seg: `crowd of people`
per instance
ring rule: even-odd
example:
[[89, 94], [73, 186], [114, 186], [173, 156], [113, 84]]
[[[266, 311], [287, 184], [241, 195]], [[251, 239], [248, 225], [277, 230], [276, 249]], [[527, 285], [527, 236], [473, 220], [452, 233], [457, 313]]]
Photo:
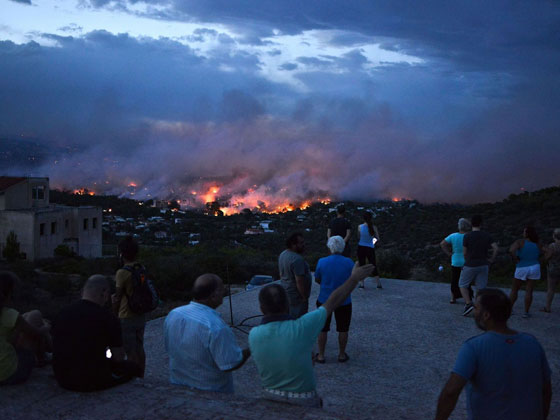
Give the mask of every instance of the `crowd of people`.
[[[261, 288], [257, 296], [263, 320], [249, 332], [248, 348], [240, 348], [229, 325], [224, 322], [217, 309], [222, 303], [225, 291], [222, 279], [214, 274], [204, 274], [196, 279], [191, 291], [192, 301], [171, 311], [164, 321], [164, 344], [169, 357], [169, 379], [172, 384], [208, 391], [232, 393], [234, 389], [232, 371], [241, 368], [251, 356], [259, 373], [263, 398], [302, 406], [321, 407], [322, 401], [316, 390], [314, 363], [324, 364], [327, 339], [334, 312], [338, 337], [338, 363], [346, 363], [350, 358], [346, 351], [352, 315], [352, 290], [364, 286], [364, 280], [370, 276], [382, 289], [374, 251], [381, 238], [370, 212], [365, 212], [358, 228], [359, 239], [355, 263], [350, 257], [351, 226], [341, 205], [327, 232], [329, 255], [318, 261], [314, 275], [304, 257], [305, 239], [300, 232], [287, 237], [285, 250], [279, 255], [278, 264], [281, 281]], [[458, 231], [446, 237], [439, 245], [451, 258], [451, 304], [461, 298], [465, 299], [464, 316], [474, 313], [475, 324], [485, 332], [464, 342], [460, 350], [455, 365], [438, 401], [436, 419], [448, 419], [463, 388], [469, 383], [467, 394], [469, 419], [547, 419], [551, 397], [550, 370], [544, 350], [533, 336], [510, 329], [507, 323], [521, 285], [526, 284], [524, 317], [529, 317], [534, 281], [541, 279], [539, 258], [542, 253], [548, 264], [548, 292], [544, 312], [550, 312], [554, 290], [560, 276], [560, 229], [554, 230], [554, 242], [547, 246], [541, 244], [534, 228], [526, 226], [521, 237], [508, 250], [517, 264], [509, 298], [502, 290], [487, 288], [489, 267], [498, 253], [498, 244], [482, 227], [482, 218], [477, 215], [470, 220], [459, 218]], [[60, 386], [69, 390], [86, 392], [107, 389], [144, 375], [146, 363], [144, 345], [145, 313], [138, 308], [134, 294], [139, 282], [144, 281], [145, 269], [137, 260], [138, 244], [129, 236], [118, 245], [122, 264], [112, 285], [107, 276], [95, 275], [86, 280], [80, 300], [63, 309], [50, 325], [38, 311], [20, 314], [8, 305], [18, 279], [11, 272], [0, 272], [0, 386], [25, 382], [33, 367], [52, 363], [54, 375]], [[309, 301], [313, 277], [320, 286], [315, 309], [309, 312]]]

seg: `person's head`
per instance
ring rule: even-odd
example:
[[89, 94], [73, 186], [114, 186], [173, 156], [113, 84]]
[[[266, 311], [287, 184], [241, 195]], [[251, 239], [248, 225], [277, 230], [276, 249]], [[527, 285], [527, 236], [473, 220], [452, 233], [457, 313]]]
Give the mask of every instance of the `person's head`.
[[523, 233], [525, 238], [529, 239], [530, 241], [534, 243], [538, 243], [539, 242], [539, 238], [535, 228], [532, 226], [526, 226]]
[[471, 224], [468, 220], [464, 218], [460, 218], [458, 221], [458, 228], [459, 232], [467, 232], [471, 230]]
[[126, 236], [123, 240], [119, 242], [118, 246], [119, 254], [125, 261], [130, 262], [135, 262], [139, 251], [138, 243], [134, 240], [132, 236]]
[[342, 204], [341, 204], [337, 206], [337, 214], [341, 216], [344, 216], [345, 212], [345, 206]]
[[262, 288], [259, 293], [259, 302], [261, 311], [265, 315], [272, 315], [289, 314], [289, 301], [285, 290], [280, 284], [271, 284]]
[[488, 288], [480, 291], [478, 294], [475, 304], [475, 310], [474, 312], [476, 325], [481, 329], [485, 331], [495, 326], [505, 326], [511, 314], [511, 302], [508, 296], [501, 290], [492, 288]]
[[110, 297], [111, 291], [111, 285], [108, 278], [104, 275], [96, 274], [88, 278], [82, 289], [82, 299], [90, 301], [95, 303], [103, 307], [108, 301]]
[[293, 233], [287, 238], [286, 243], [286, 247], [292, 251], [300, 254], [304, 252], [305, 247], [305, 243], [304, 239], [303, 234], [299, 232], [294, 232], [296, 233]]
[[471, 220], [471, 224], [473, 228], [480, 228], [482, 224], [482, 216], [477, 214], [478, 215], [474, 215]]
[[203, 304], [214, 309], [218, 307], [222, 304], [224, 295], [224, 287], [222, 279], [215, 274], [207, 273], [200, 276], [195, 280], [191, 293], [192, 298], [195, 302]]
[[337, 235], [338, 236], [333, 236], [328, 239], [327, 246], [332, 254], [340, 254], [344, 251], [345, 247], [345, 243], [343, 238], [342, 237]]
[[18, 281], [17, 277], [14, 273], [7, 271], [0, 271], [0, 312], [11, 297], [15, 286]]
[[375, 232], [374, 228], [373, 227], [373, 216], [371, 212], [369, 211], [365, 211], [363, 214], [363, 219], [367, 225], [368, 227], [368, 231], [371, 236], [374, 236]]
[[553, 232], [553, 239], [556, 240], [560, 240], [560, 228], [555, 228]]

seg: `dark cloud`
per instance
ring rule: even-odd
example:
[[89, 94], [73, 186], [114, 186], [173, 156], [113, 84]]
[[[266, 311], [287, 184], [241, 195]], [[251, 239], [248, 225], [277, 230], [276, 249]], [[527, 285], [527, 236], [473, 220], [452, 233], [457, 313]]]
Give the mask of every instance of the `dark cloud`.
[[32, 4], [31, 0], [11, 0], [11, 1], [22, 4], [32, 5]]
[[282, 70], [289, 71], [290, 71], [294, 70], [298, 68], [298, 65], [295, 63], [283, 63], [283, 64], [278, 67]]

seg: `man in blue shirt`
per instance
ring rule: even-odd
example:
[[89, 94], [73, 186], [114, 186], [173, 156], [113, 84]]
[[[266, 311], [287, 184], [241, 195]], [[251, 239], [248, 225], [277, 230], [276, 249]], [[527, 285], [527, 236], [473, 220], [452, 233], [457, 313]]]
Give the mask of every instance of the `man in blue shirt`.
[[462, 345], [451, 375], [440, 395], [437, 408], [436, 420], [448, 419], [464, 386], [468, 383], [467, 392], [467, 411], [469, 420], [542, 420], [547, 418], [551, 400], [551, 387], [550, 370], [544, 350], [533, 335], [514, 331], [507, 326], [507, 321], [511, 313], [511, 301], [500, 289], [484, 289], [478, 294], [475, 306], [475, 321], [477, 326], [487, 332], [471, 338]]

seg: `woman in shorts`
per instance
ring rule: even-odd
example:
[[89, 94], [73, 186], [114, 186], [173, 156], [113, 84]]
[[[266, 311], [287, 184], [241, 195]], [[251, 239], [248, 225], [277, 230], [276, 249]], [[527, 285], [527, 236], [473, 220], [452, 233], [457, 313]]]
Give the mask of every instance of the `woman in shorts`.
[[[358, 226], [359, 241], [358, 246], [357, 254], [359, 265], [361, 266], [365, 264], [367, 259], [369, 263], [374, 265], [374, 269], [371, 275], [376, 281], [378, 290], [382, 288], [376, 263], [375, 248], [376, 244], [379, 240], [379, 233], [377, 228], [373, 223], [373, 217], [371, 212], [367, 211], [363, 213], [364, 223]], [[364, 281], [360, 281], [359, 288], [364, 288]]]
[[545, 252], [545, 259], [548, 263], [547, 267], [548, 287], [546, 301], [546, 305], [540, 310], [544, 312], [551, 312], [551, 306], [555, 291], [555, 289], [560, 280], [560, 228], [556, 228], [553, 233], [554, 242], [549, 244]]
[[52, 351], [52, 344], [49, 331], [50, 327], [43, 319], [41, 313], [35, 310], [22, 315], [14, 309], [7, 307], [18, 278], [13, 273], [6, 271], [0, 271], [0, 385], [12, 385], [24, 382], [28, 379], [34, 366], [45, 363], [45, 351]]
[[509, 251], [514, 260], [517, 261], [510, 297], [511, 303], [513, 307], [517, 298], [519, 289], [521, 288], [522, 283], [526, 283], [523, 318], [530, 318], [529, 311], [533, 297], [534, 281], [541, 279], [541, 273], [539, 259], [541, 250], [539, 244], [539, 238], [533, 226], [527, 226], [523, 232], [523, 238], [515, 241], [510, 247]]

